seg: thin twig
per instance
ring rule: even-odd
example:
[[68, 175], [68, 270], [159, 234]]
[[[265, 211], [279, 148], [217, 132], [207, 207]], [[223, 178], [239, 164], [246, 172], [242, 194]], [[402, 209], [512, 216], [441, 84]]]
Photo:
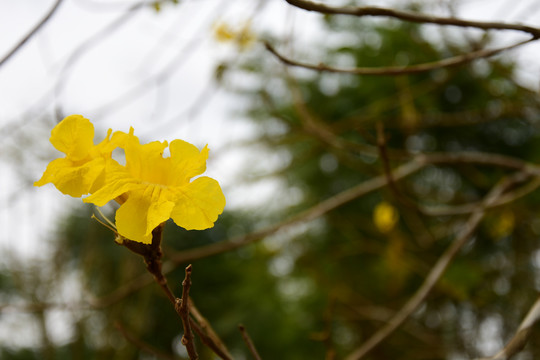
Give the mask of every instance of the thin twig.
[[[178, 313], [178, 301], [169, 287], [166, 279], [162, 270], [161, 258], [162, 258], [161, 244], [164, 222], [152, 231], [152, 244], [145, 244], [125, 239], [122, 245], [143, 257], [148, 270], [153, 276], [167, 296]], [[225, 346], [217, 334], [213, 330], [207, 321], [198, 311], [190, 300], [189, 301], [190, 313], [194, 315], [210, 335], [202, 341], [213, 350], [218, 355], [225, 359], [231, 358]], [[194, 322], [188, 315], [188, 319], [182, 318], [185, 330], [186, 324], [193, 327]], [[184, 279], [183, 286], [184, 284], [183, 292], [190, 289], [188, 283]], [[188, 268], [190, 275], [191, 267], [186, 268], [186, 276], [188, 276]], [[183, 299], [189, 299], [188, 295], [183, 295]], [[174, 268], [170, 267], [167, 271], [170, 271]], [[228, 355], [228, 357], [223, 357], [222, 354]], [[186, 303], [184, 306], [188, 306]]]
[[192, 283], [191, 280], [192, 266], [190, 263], [185, 269], [185, 277], [182, 283], [183, 288], [182, 295], [182, 299], [175, 299], [175, 309], [178, 314], [181, 318], [183, 324], [184, 332], [181, 341], [186, 348], [188, 355], [191, 360], [198, 360], [198, 355], [195, 348], [194, 338], [193, 333], [191, 329], [190, 322], [189, 297], [189, 291]]
[[16, 44], [14, 48], [9, 51], [0, 61], [0, 68], [7, 61], [17, 52], [23, 47], [25, 43], [41, 29], [50, 19], [58, 9], [63, 0], [57, 0], [53, 6], [45, 16], [35, 25], [33, 29]]
[[267, 42], [264, 43], [267, 50], [275, 56], [278, 60], [287, 65], [297, 67], [323, 72], [342, 73], [358, 75], [394, 76], [399, 75], [420, 73], [438, 69], [462, 65], [477, 59], [490, 57], [502, 52], [515, 48], [536, 40], [536, 36], [535, 37], [506, 46], [493, 49], [484, 49], [471, 52], [445, 59], [408, 66], [367, 67], [345, 68], [332, 67], [323, 63], [315, 64], [297, 61], [287, 57], [278, 51], [271, 45]]
[[[420, 209], [423, 214], [429, 216], [448, 216], [470, 214], [479, 206], [479, 202], [468, 203], [459, 205], [437, 206], [421, 206]], [[527, 184], [503, 195], [497, 201], [492, 204], [489, 208], [499, 207], [513, 202], [527, 195], [536, 190], [540, 187], [540, 177], [535, 177]]]
[[[252, 233], [235, 237], [228, 240], [180, 252], [169, 256], [172, 262], [176, 264], [187, 263], [202, 258], [233, 250], [245, 246], [277, 232], [289, 226], [315, 219], [339, 207], [371, 192], [381, 189], [389, 183], [385, 174], [372, 178], [323, 201], [306, 210], [283, 221]], [[488, 165], [517, 170], [536, 175], [540, 174], [540, 167], [517, 158], [497, 154], [474, 152], [457, 152], [455, 153], [444, 153], [422, 154], [416, 156], [410, 161], [392, 170], [394, 180], [398, 181], [417, 172], [429, 164], [464, 164], [468, 163]]]
[[435, 241], [434, 236], [424, 222], [421, 215], [422, 215], [421, 208], [412, 200], [402, 193], [394, 179], [388, 153], [387, 143], [384, 131], [384, 126], [382, 121], [376, 121], [377, 145], [384, 173], [387, 178], [389, 188], [399, 202], [404, 206], [411, 211], [403, 212], [403, 217], [409, 224], [409, 228], [414, 228], [416, 233], [418, 233], [417, 240], [418, 243], [431, 243]]
[[419, 23], [428, 23], [447, 26], [467, 27], [476, 28], [484, 30], [513, 30], [528, 33], [537, 38], [540, 37], [540, 29], [520, 24], [510, 24], [498, 22], [492, 22], [472, 21], [449, 17], [439, 17], [413, 12], [377, 7], [355, 7], [351, 6], [345, 7], [333, 7], [322, 4], [304, 0], [284, 0], [291, 5], [309, 11], [332, 15], [350, 15], [359, 17], [366, 16], [391, 17], [404, 21]]
[[258, 353], [258, 352], [246, 329], [244, 325], [240, 324], [241, 325], [238, 325], [239, 330], [241, 333], [242, 337], [248, 348], [255, 360], [262, 360], [262, 359]]
[[[184, 263], [205, 257], [218, 254], [239, 248], [273, 234], [289, 226], [315, 219], [341, 206], [366, 194], [379, 189], [387, 185], [387, 176], [381, 175], [362, 182], [356, 186], [351, 188], [323, 201], [304, 211], [283, 221], [260, 230], [224, 241], [180, 252], [176, 254], [171, 254], [170, 259], [176, 263]], [[396, 181], [412, 174], [423, 168], [426, 164], [422, 159], [418, 158], [399, 167], [393, 170], [394, 177]]]
[[206, 319], [199, 311], [193, 302], [193, 300], [189, 297], [190, 309], [190, 313], [198, 322], [192, 321], [191, 325], [201, 338], [201, 340], [215, 352], [219, 356], [226, 360], [233, 358], [229, 351], [225, 345], [221, 340], [210, 324]]
[[[163, 273], [167, 274], [174, 270], [178, 265], [236, 249], [250, 244], [290, 226], [317, 218], [345, 204], [371, 192], [378, 190], [387, 185], [386, 175], [381, 175], [368, 180], [325, 200], [304, 211], [292, 216], [285, 220], [259, 230], [210, 245], [200, 247], [178, 253], [169, 254], [170, 260], [163, 264]], [[410, 161], [392, 170], [394, 180], [398, 181], [417, 172], [426, 166], [432, 164], [473, 164], [498, 167], [526, 172], [532, 175], [540, 176], [540, 168], [536, 165], [517, 158], [499, 154], [465, 151], [464, 152], [419, 154]], [[117, 302], [134, 292], [152, 283], [151, 279], [143, 274], [114, 292], [91, 301], [89, 305], [97, 307], [105, 307]], [[507, 193], [502, 199], [512, 200]], [[535, 181], [534, 190], [538, 186]], [[463, 214], [471, 212], [467, 210]]]
[[116, 321], [114, 325], [120, 332], [125, 339], [134, 345], [141, 350], [156, 357], [156, 358], [168, 360], [174, 360], [176, 359], [173, 355], [165, 353], [142, 341], [129, 332], [125, 328], [120, 322]]
[[521, 351], [528, 341], [533, 325], [540, 320], [540, 296], [533, 305], [518, 328], [515, 334], [504, 348], [494, 356], [486, 358], [478, 359], [479, 360], [507, 360]]
[[404, 323], [407, 318], [419, 307], [434, 287], [449, 265], [459, 251], [467, 242], [472, 235], [483, 218], [485, 213], [485, 209], [495, 202], [505, 191], [516, 183], [526, 180], [531, 175], [524, 172], [518, 172], [513, 176], [505, 179], [495, 186], [485, 198], [482, 204], [472, 213], [467, 222], [458, 234], [452, 243], [437, 261], [430, 271], [419, 289], [415, 293], [393, 317], [389, 322], [373, 335], [365, 342], [345, 358], [347, 360], [356, 360], [362, 358], [371, 351], [389, 336]]
[[161, 248], [161, 242], [162, 240], [164, 223], [162, 223], [152, 231], [152, 240], [151, 244], [146, 244], [126, 239], [123, 240], [122, 245], [126, 247], [133, 252], [143, 256], [147, 269], [153, 276], [155, 280], [160, 286], [172, 304], [175, 304], [176, 298], [167, 283], [167, 280], [162, 271], [162, 264], [161, 260], [163, 255]]

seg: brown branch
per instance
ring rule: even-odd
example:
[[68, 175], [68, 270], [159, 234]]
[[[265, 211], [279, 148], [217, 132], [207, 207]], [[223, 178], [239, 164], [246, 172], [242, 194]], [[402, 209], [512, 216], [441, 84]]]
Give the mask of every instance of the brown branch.
[[513, 30], [528, 33], [536, 38], [540, 37], [540, 29], [520, 24], [510, 24], [498, 22], [492, 22], [472, 21], [449, 17], [439, 17], [413, 12], [376, 7], [333, 7], [322, 4], [304, 0], [284, 0], [291, 5], [308, 11], [312, 11], [324, 14], [335, 15], [348, 15], [360, 17], [365, 16], [389, 17], [405, 21], [419, 23], [428, 23], [446, 26], [468, 27], [486, 30]]
[[240, 324], [238, 327], [243, 339], [247, 346], [250, 352], [255, 360], [262, 360], [262, 359], [258, 353], [251, 339], [251, 338], [247, 332], [244, 325]]
[[380, 329], [365, 342], [345, 358], [347, 360], [354, 360], [361, 359], [370, 352], [402, 325], [407, 319], [423, 302], [432, 290], [458, 252], [468, 241], [480, 223], [484, 216], [486, 207], [493, 203], [511, 186], [528, 178], [529, 174], [522, 172], [518, 172], [514, 176], [507, 178], [494, 187], [486, 197], [481, 205], [472, 213], [467, 222], [450, 245], [437, 261], [418, 290], [390, 320], [387, 324]]
[[57, 0], [53, 6], [45, 16], [35, 25], [33, 29], [16, 44], [14, 48], [9, 51], [4, 57], [0, 59], [0, 67], [5, 63], [17, 52], [23, 47], [25, 43], [39, 31], [52, 17], [59, 7], [63, 0]]
[[477, 360], [505, 360], [509, 359], [521, 351], [528, 341], [533, 325], [540, 320], [540, 296], [533, 305], [518, 328], [515, 334], [504, 348], [494, 356]]
[[[446, 216], [470, 214], [480, 205], [479, 201], [465, 204], [450, 206], [439, 206], [433, 207], [421, 206], [421, 212], [426, 215], [431, 216]], [[535, 177], [527, 184], [511, 192], [509, 192], [502, 196], [488, 208], [493, 208], [505, 205], [515, 201], [527, 195], [536, 190], [540, 187], [540, 177]]]
[[412, 233], [418, 233], [418, 243], [434, 242], [436, 240], [424, 222], [421, 216], [422, 215], [421, 208], [417, 205], [415, 201], [410, 199], [404, 194], [400, 190], [393, 176], [389, 158], [386, 138], [384, 132], [384, 126], [382, 121], [377, 121], [376, 124], [377, 142], [377, 146], [379, 150], [380, 159], [382, 164], [384, 174], [386, 175], [389, 188], [396, 198], [402, 205], [411, 210], [403, 213], [403, 217], [409, 224], [409, 228], [414, 229]]
[[191, 360], [198, 360], [198, 355], [195, 348], [194, 337], [191, 329], [190, 322], [189, 297], [189, 291], [192, 283], [191, 280], [192, 266], [191, 264], [186, 267], [185, 272], [185, 277], [182, 283], [183, 288], [182, 295], [182, 299], [175, 299], [175, 309], [182, 321], [184, 330], [184, 333], [181, 340], [182, 343], [186, 348], [188, 355]]
[[[180, 252], [170, 256], [171, 260], [176, 263], [183, 263], [233, 250], [255, 242], [265, 237], [273, 234], [289, 226], [315, 219], [345, 204], [373, 191], [380, 189], [387, 185], [387, 179], [385, 175], [381, 175], [365, 181], [328, 199], [327, 199], [304, 211], [283, 221], [265, 228], [246, 235], [238, 236], [228, 240]], [[415, 159], [393, 170], [394, 177], [396, 181], [412, 174], [418, 171], [427, 164], [421, 159]]]
[[166, 279], [162, 271], [162, 264], [161, 259], [163, 255], [161, 248], [161, 242], [162, 240], [164, 223], [162, 223], [152, 231], [152, 240], [151, 244], [145, 244], [138, 242], [124, 239], [121, 245], [126, 247], [133, 252], [142, 256], [146, 265], [147, 270], [153, 275], [154, 279], [160, 286], [172, 304], [175, 304], [176, 298], [169, 287]]
[[518, 47], [538, 39], [534, 37], [508, 46], [491, 49], [484, 49], [471, 52], [445, 59], [408, 66], [369, 67], [347, 68], [339, 68], [330, 66], [323, 63], [315, 64], [297, 61], [287, 57], [279, 52], [271, 45], [267, 42], [264, 42], [266, 49], [275, 56], [278, 60], [287, 65], [297, 67], [323, 72], [342, 73], [357, 75], [364, 75], [391, 76], [407, 74], [413, 74], [425, 72], [437, 69], [462, 65], [477, 59], [490, 57], [507, 50]]
[[[325, 200], [302, 212], [292, 216], [285, 220], [270, 226], [245, 235], [238, 236], [225, 241], [177, 253], [168, 254], [171, 260], [163, 263], [163, 273], [167, 274], [173, 270], [180, 264], [229, 251], [245, 246], [273, 234], [286, 227], [314, 219], [364, 195], [382, 188], [388, 184], [386, 176], [381, 175], [368, 180]], [[520, 159], [498, 154], [464, 151], [465, 152], [420, 154], [416, 156], [410, 161], [392, 170], [394, 180], [398, 181], [418, 171], [429, 164], [474, 164], [498, 167], [526, 172], [536, 176], [540, 176], [540, 169], [537, 165], [529, 163]], [[134, 279], [117, 290], [105, 296], [89, 301], [91, 307], [106, 307], [121, 300], [130, 294], [152, 283], [151, 279], [144, 274]], [[512, 201], [510, 194], [506, 194], [500, 201]], [[539, 186], [535, 184], [533, 189]], [[471, 212], [467, 210], [463, 214]]]
[[[132, 251], [144, 257], [147, 269], [153, 276], [174, 306], [178, 313], [180, 309], [180, 304], [172, 292], [163, 273], [161, 259], [162, 257], [161, 244], [164, 222], [152, 231], [152, 244], [145, 244], [125, 239], [122, 244]], [[203, 342], [213, 350], [218, 355], [225, 359], [231, 358], [224, 344], [208, 323], [195, 307], [189, 298], [188, 293], [190, 285], [191, 266], [186, 267], [186, 278], [183, 283], [183, 296], [182, 301], [187, 309], [188, 305], [185, 302], [189, 301], [189, 313], [195, 316], [203, 328], [207, 330], [204, 336]], [[195, 323], [197, 328], [194, 327], [194, 321], [189, 317], [185, 318], [179, 313], [183, 322], [185, 331], [182, 343], [186, 346], [185, 342], [192, 343], [193, 334], [186, 331], [186, 327], [193, 327], [197, 330], [199, 325]], [[197, 355], [193, 348], [194, 353], [189, 354], [191, 359], [197, 359]], [[167, 270], [172, 270], [173, 266]], [[186, 311], [183, 307], [182, 311]]]
[[[389, 183], [387, 177], [383, 174], [365, 181], [353, 187], [323, 201], [304, 211], [281, 222], [245, 235], [238, 236], [228, 240], [184, 251], [170, 255], [171, 261], [176, 264], [191, 262], [195, 260], [229, 251], [248, 245], [277, 232], [289, 226], [315, 219], [339, 207], [371, 192], [381, 189]], [[497, 154], [474, 152], [458, 152], [454, 153], [443, 153], [421, 154], [416, 156], [410, 161], [392, 170], [394, 180], [398, 181], [418, 171], [429, 164], [461, 164], [470, 163], [495, 166], [526, 172], [530, 174], [540, 175], [540, 168], [517, 158]]]
[[227, 360], [232, 359], [230, 352], [213, 329], [208, 321], [202, 315], [196, 307], [193, 302], [191, 298], [189, 298], [190, 308], [190, 312], [193, 317], [198, 321], [196, 323], [192, 318], [190, 323], [193, 328], [201, 338], [204, 344], [211, 348], [215, 353], [223, 359]]
[[165, 353], [142, 341], [129, 332], [125, 328], [120, 322], [116, 321], [114, 325], [119, 331], [126, 340], [134, 345], [141, 350], [149, 354], [153, 355], [157, 358], [169, 360], [175, 360], [176, 358], [169, 354]]

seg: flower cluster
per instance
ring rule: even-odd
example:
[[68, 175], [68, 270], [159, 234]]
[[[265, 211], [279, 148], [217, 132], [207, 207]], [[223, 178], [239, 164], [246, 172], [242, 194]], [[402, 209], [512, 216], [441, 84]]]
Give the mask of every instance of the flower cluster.
[[[201, 230], [211, 228], [225, 207], [225, 198], [217, 181], [208, 177], [199, 177], [191, 181], [191, 179], [205, 172], [209, 150], [207, 145], [200, 151], [193, 145], [181, 140], [174, 140], [170, 143], [156, 141], [141, 145], [132, 128], [129, 133], [109, 130], [105, 139], [94, 146], [94, 127], [89, 120], [79, 115], [70, 115], [63, 120], [52, 130], [50, 141], [56, 149], [64, 153], [66, 157], [53, 160], [47, 167], [41, 179], [34, 183], [36, 187], [52, 182], [62, 193], [76, 197], [91, 194], [82, 201], [101, 206], [114, 199], [121, 205], [116, 214], [116, 225], [118, 233], [127, 239], [148, 244], [152, 241], [152, 230], [170, 218], [178, 225], [188, 230]], [[112, 151], [119, 147], [125, 151], [125, 166], [112, 158]], [[170, 157], [163, 157], [163, 152], [169, 146]]]

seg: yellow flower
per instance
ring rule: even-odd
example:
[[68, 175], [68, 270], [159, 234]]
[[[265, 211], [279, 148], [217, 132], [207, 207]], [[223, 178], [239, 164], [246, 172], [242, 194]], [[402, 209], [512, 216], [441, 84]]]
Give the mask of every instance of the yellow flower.
[[50, 141], [56, 149], [66, 154], [65, 158], [60, 158], [49, 163], [41, 179], [35, 182], [33, 186], [41, 186], [52, 182], [62, 193], [76, 197], [93, 192], [101, 185], [102, 176], [105, 165], [106, 159], [110, 159], [112, 152], [116, 145], [110, 138], [111, 130], [109, 130], [105, 139], [99, 145], [94, 145], [93, 141], [94, 135], [94, 127], [89, 120], [80, 115], [71, 115], [62, 120], [51, 132]]
[[383, 233], [387, 233], [391, 231], [395, 226], [399, 219], [399, 214], [396, 208], [395, 208], [390, 204], [383, 201], [376, 206], [373, 213], [373, 220], [378, 230]]
[[171, 217], [176, 224], [188, 230], [202, 230], [212, 227], [225, 206], [225, 198], [217, 181], [208, 177], [200, 177], [190, 181], [194, 177], [202, 174], [206, 169], [206, 162], [209, 150], [206, 145], [201, 152], [193, 145], [181, 140], [175, 140], [170, 143], [170, 157], [163, 157], [163, 153], [168, 143], [155, 141], [147, 144], [140, 144], [131, 127], [130, 133], [125, 135], [125, 144], [121, 146], [125, 149], [126, 163], [125, 167], [113, 160], [106, 162], [105, 185], [83, 200], [101, 207], [114, 198], [122, 204], [116, 213], [116, 225], [119, 234], [128, 239], [148, 244], [152, 241], [152, 230]]
[[214, 38], [219, 42], [226, 42], [230, 41], [234, 39], [236, 35], [233, 31], [229, 26], [229, 25], [223, 22], [219, 23], [214, 25]]
[[223, 43], [235, 41], [234, 42], [238, 47], [242, 51], [250, 48], [255, 41], [256, 37], [251, 28], [251, 22], [247, 21], [240, 29], [236, 30], [231, 27], [227, 24], [223, 22], [215, 24], [214, 27], [214, 38], [219, 42]]

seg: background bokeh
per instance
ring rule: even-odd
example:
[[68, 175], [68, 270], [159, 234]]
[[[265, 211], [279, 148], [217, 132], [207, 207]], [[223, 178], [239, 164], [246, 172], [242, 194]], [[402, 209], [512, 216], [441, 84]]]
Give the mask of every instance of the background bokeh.
[[[251, 358], [237, 328], [244, 323], [263, 359], [332, 359], [345, 357], [389, 321], [420, 286], [433, 265], [465, 225], [469, 215], [497, 183], [519, 169], [475, 161], [435, 162], [391, 186], [383, 186], [317, 216], [308, 216], [357, 185], [384, 176], [385, 166], [397, 167], [425, 154], [495, 154], [532, 165], [539, 163], [540, 110], [538, 44], [534, 42], [490, 58], [413, 75], [373, 76], [325, 73], [283, 66], [264, 46], [264, 40], [292, 58], [315, 64], [322, 62], [341, 67], [403, 66], [439, 60], [481, 49], [499, 47], [527, 38], [527, 34], [407, 23], [393, 19], [326, 16], [299, 10], [280, 0], [178, 1], [153, 2], [65, 0], [37, 33], [0, 67], [0, 359], [121, 359], [188, 358], [180, 342], [182, 323], [137, 256], [114, 243], [114, 234], [91, 218], [94, 207], [60, 194], [53, 186], [33, 188], [47, 163], [59, 155], [48, 142], [51, 127], [67, 115], [77, 113], [93, 120], [100, 138], [108, 128], [127, 131], [132, 125], [142, 141], [182, 139], [211, 150], [206, 174], [221, 182], [228, 205], [213, 229], [197, 233], [166, 224], [163, 252], [170, 285], [179, 297], [186, 263], [194, 264], [192, 298], [237, 359]], [[395, 333], [368, 355], [369, 359], [465, 359], [491, 355], [504, 346], [538, 296], [540, 277], [538, 174], [510, 189], [511, 200], [490, 210], [423, 304]], [[373, 5], [476, 20], [539, 24], [540, 8], [534, 1], [474, 1], [349, 2], [355, 5]], [[0, 1], [0, 54], [7, 54], [57, 1]], [[244, 242], [225, 252], [200, 258], [189, 251], [234, 241]], [[539, 358], [540, 344], [533, 333], [518, 360]], [[201, 359], [213, 359], [211, 352], [198, 342]], [[102, 211], [113, 219], [114, 206], [105, 206]], [[381, 148], [378, 126], [386, 142]], [[244, 240], [255, 231], [254, 242]]]

